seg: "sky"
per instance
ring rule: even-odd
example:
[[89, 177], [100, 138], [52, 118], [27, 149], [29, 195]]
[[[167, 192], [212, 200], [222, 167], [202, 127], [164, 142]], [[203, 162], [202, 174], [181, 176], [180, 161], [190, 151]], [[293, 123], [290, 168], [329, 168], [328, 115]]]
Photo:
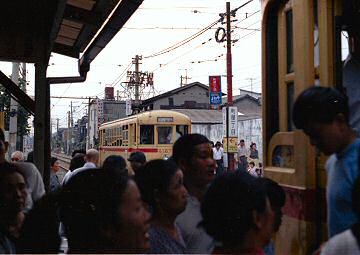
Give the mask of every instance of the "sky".
[[[226, 42], [220, 43], [215, 42], [215, 32], [217, 28], [227, 26], [219, 23], [212, 28], [207, 30], [201, 35], [178, 48], [160, 56], [148, 57], [188, 38], [219, 19], [219, 13], [224, 13], [226, 9], [226, 0], [187, 0], [175, 1], [153, 0], [144, 0], [142, 4], [125, 25], [91, 64], [87, 79], [84, 83], [64, 84], [51, 84], [51, 96], [96, 97], [103, 98], [105, 86], [113, 86], [115, 91], [119, 90], [121, 95], [124, 90], [122, 82], [126, 82], [126, 70], [135, 70], [130, 64], [135, 55], [143, 55], [140, 70], [154, 73], [154, 92], [158, 94], [180, 87], [180, 76], [189, 76], [188, 83], [197, 81], [207, 85], [209, 75], [221, 75], [223, 90], [226, 94]], [[239, 95], [239, 88], [261, 92], [261, 5], [259, 0], [255, 0], [237, 11], [235, 20], [232, 24], [233, 31], [232, 39], [237, 41], [232, 45], [233, 95]], [[74, 121], [87, 113], [87, 100], [51, 98], [51, 117], [54, 126], [58, 117], [60, 127], [67, 127], [67, 113], [70, 109], [71, 100], [73, 105]], [[47, 72], [47, 77], [72, 76], [77, 76], [77, 59], [67, 57], [56, 54], [52, 54]], [[34, 95], [34, 68], [33, 64], [27, 64], [28, 95]], [[0, 69], [7, 74], [11, 74], [11, 63], [0, 62]], [[248, 1], [246, 0], [230, 0], [232, 10]]]

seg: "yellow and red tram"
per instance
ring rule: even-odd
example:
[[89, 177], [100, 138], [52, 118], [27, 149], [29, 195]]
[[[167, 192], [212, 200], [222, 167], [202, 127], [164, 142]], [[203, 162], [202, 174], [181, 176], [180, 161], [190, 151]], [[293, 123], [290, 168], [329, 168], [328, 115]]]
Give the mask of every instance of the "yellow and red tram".
[[326, 158], [312, 147], [309, 140], [302, 131], [295, 128], [292, 122], [292, 108], [294, 100], [302, 91], [310, 86], [332, 86], [344, 91], [344, 56], [343, 51], [348, 47], [347, 42], [351, 46], [352, 39], [349, 30], [359, 35], [360, 7], [359, 1], [351, 0], [262, 0], [262, 53], [263, 113], [263, 159], [265, 175], [280, 183], [286, 192], [286, 204], [284, 208], [283, 224], [275, 239], [275, 254], [307, 254], [327, 239], [325, 190], [326, 178], [324, 167]]
[[141, 151], [145, 153], [147, 160], [159, 158], [169, 158], [172, 154], [172, 147], [177, 138], [183, 135], [191, 132], [191, 121], [189, 117], [181, 113], [168, 110], [155, 110], [144, 112], [125, 118], [105, 123], [100, 126], [99, 131], [100, 145], [99, 149], [100, 153], [100, 162], [102, 163], [109, 155], [120, 155], [127, 159], [133, 151]]

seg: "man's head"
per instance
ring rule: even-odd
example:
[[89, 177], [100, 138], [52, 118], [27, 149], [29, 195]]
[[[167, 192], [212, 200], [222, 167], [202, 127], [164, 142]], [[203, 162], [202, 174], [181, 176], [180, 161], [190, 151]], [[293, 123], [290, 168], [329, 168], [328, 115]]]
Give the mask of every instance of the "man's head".
[[241, 138], [239, 145], [242, 147], [246, 146], [245, 145], [245, 141], [242, 139]]
[[129, 158], [128, 159], [129, 163], [130, 162], [131, 167], [134, 172], [134, 173], [146, 163], [146, 157], [144, 153], [140, 151], [136, 151], [131, 153]]
[[340, 152], [346, 145], [347, 139], [344, 138], [352, 131], [348, 125], [349, 115], [348, 102], [347, 97], [338, 91], [332, 88], [318, 87], [312, 87], [302, 92], [296, 100], [293, 109], [293, 122], [298, 129], [303, 129], [305, 133], [309, 136], [312, 145], [316, 146], [323, 152], [328, 155], [336, 152]]
[[173, 157], [174, 161], [178, 164], [183, 171], [185, 181], [193, 183], [200, 186], [205, 186], [213, 180], [216, 164], [213, 158], [213, 152], [212, 147], [209, 140], [204, 136], [200, 134], [187, 134], [178, 139], [175, 143], [173, 147]]
[[8, 142], [5, 141], [5, 136], [4, 132], [0, 127], [0, 163], [5, 161], [5, 155], [8, 149]]
[[95, 164], [96, 165], [98, 164], [99, 158], [99, 152], [95, 149], [91, 149], [87, 150], [85, 158], [86, 160], [86, 162], [90, 162]]

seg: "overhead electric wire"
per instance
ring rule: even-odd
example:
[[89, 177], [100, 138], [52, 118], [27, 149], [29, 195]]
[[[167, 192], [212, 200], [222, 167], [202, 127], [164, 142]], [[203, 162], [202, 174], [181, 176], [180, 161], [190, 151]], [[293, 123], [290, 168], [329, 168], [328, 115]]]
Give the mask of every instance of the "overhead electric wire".
[[209, 25], [196, 33], [185, 39], [169, 47], [157, 52], [144, 57], [142, 58], [149, 58], [154, 57], [165, 54], [182, 46], [196, 38], [201, 35], [219, 22], [221, 21], [221, 18], [213, 22]]

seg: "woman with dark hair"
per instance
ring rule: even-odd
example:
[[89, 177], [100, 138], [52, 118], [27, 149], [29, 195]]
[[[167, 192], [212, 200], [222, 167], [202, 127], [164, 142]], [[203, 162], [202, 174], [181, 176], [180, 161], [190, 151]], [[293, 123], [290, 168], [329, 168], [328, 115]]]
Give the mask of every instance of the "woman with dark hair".
[[175, 222], [176, 217], [185, 210], [187, 198], [187, 191], [183, 184], [183, 173], [176, 164], [171, 160], [164, 160], [160, 159], [147, 162], [144, 167], [138, 170], [135, 177], [141, 191], [143, 199], [148, 205], [152, 213], [150, 232], [150, 253], [175, 254], [184, 254], [186, 251], [185, 243]]
[[125, 159], [122, 156], [118, 155], [111, 155], [104, 160], [102, 168], [106, 171], [110, 171], [120, 176], [125, 175], [123, 176], [128, 176], [128, 171], [126, 167], [127, 167]]
[[20, 232], [25, 216], [24, 212], [26, 199], [27, 195], [26, 184], [24, 176], [18, 171], [16, 165], [5, 162], [0, 165], [1, 172], [0, 170], [0, 253], [3, 254], [7, 253], [14, 254], [16, 253], [15, 242], [20, 236]]
[[72, 158], [70, 162], [69, 170], [72, 172], [74, 170], [78, 168], [83, 167], [86, 162], [85, 159], [85, 154], [83, 153], [76, 153]]
[[211, 236], [221, 245], [215, 248], [214, 253], [220, 253], [224, 254], [228, 253], [237, 254], [264, 254], [263, 247], [268, 244], [274, 231], [275, 216], [267, 196], [267, 190], [264, 184], [259, 181], [260, 179], [243, 172], [237, 172], [235, 173], [229, 173], [219, 177], [212, 183], [204, 197], [201, 207], [201, 211], [203, 218], [202, 225], [210, 236]]
[[148, 227], [149, 213], [144, 207], [137, 186], [134, 181], [125, 176], [118, 176], [101, 169], [91, 169], [91, 171], [86, 171], [80, 172], [72, 177], [63, 187], [63, 196], [60, 209], [60, 216], [65, 228], [65, 233], [68, 239], [69, 253], [143, 253], [149, 248], [148, 235]]

